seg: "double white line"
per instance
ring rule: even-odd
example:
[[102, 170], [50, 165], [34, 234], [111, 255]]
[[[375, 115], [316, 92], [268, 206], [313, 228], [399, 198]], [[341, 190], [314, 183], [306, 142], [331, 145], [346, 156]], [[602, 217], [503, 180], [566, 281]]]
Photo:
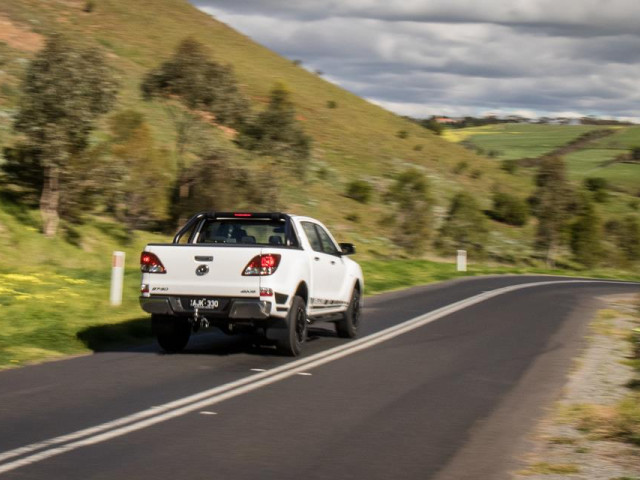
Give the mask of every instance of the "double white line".
[[368, 336], [286, 364], [268, 371], [262, 372], [158, 406], [88, 428], [0, 453], [0, 474], [67, 452], [106, 441], [201, 409], [249, 392], [355, 353], [396, 337], [463, 309], [500, 295], [525, 288], [557, 284], [586, 283], [626, 283], [591, 280], [563, 280], [531, 283], [510, 286], [482, 293], [443, 307]]

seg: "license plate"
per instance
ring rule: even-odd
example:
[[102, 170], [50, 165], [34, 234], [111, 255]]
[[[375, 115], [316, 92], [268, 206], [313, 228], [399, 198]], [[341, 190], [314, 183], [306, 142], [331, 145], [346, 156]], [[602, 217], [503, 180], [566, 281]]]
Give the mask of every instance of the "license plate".
[[190, 297], [188, 298], [182, 298], [181, 300], [183, 308], [193, 310], [197, 309], [202, 310], [223, 310], [228, 300], [222, 299], [202, 297]]

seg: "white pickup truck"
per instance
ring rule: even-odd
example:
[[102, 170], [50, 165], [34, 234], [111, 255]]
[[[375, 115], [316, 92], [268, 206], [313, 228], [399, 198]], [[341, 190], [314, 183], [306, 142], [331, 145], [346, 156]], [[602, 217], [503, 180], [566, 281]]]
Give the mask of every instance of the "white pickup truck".
[[337, 244], [324, 225], [311, 218], [280, 213], [202, 212], [192, 217], [175, 236], [172, 244], [148, 244], [141, 255], [141, 307], [152, 316], [152, 328], [161, 347], [168, 352], [179, 352], [186, 346], [192, 332], [204, 327], [215, 326], [227, 333], [253, 331], [261, 333], [287, 355], [298, 355], [306, 338], [308, 324], [318, 320], [335, 322], [337, 336], [355, 338], [359, 326], [364, 284], [361, 267], [346, 256], [355, 253], [354, 245], [346, 243]]

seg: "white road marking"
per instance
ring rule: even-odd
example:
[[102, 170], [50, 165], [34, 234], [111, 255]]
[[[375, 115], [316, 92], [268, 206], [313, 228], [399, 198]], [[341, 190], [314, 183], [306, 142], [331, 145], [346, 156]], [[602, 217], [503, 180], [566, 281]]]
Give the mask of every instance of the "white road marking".
[[[446, 316], [500, 295], [522, 289], [557, 284], [597, 283], [616, 284], [636, 284], [632, 282], [622, 282], [591, 280], [559, 280], [515, 285], [485, 292], [440, 308], [357, 340], [288, 363], [270, 370], [261, 372], [223, 385], [99, 425], [4, 452], [0, 454], [0, 462], [31, 453], [33, 454], [0, 465], [0, 474], [73, 450], [86, 446], [93, 445], [199, 410], [301, 373], [371, 347], [423, 326]], [[32, 453], [38, 450], [43, 450], [37, 453]]]
[[254, 368], [250, 369], [250, 371], [257, 372], [264, 372], [268, 371], [265, 369], [257, 368]]
[[202, 411], [198, 413], [201, 413], [199, 414], [206, 415], [217, 415], [217, 412], [207, 411]]
[[310, 376], [313, 374], [309, 372], [298, 372], [297, 375], [304, 376]]

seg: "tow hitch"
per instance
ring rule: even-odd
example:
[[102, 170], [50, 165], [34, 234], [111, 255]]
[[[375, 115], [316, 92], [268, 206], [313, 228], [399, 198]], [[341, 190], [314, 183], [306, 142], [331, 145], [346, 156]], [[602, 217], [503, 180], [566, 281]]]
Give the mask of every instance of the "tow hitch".
[[194, 312], [194, 316], [193, 317], [190, 321], [192, 325], [193, 331], [196, 332], [201, 328], [208, 328], [210, 325], [210, 323], [206, 317], [199, 315], [198, 309], [196, 308]]

